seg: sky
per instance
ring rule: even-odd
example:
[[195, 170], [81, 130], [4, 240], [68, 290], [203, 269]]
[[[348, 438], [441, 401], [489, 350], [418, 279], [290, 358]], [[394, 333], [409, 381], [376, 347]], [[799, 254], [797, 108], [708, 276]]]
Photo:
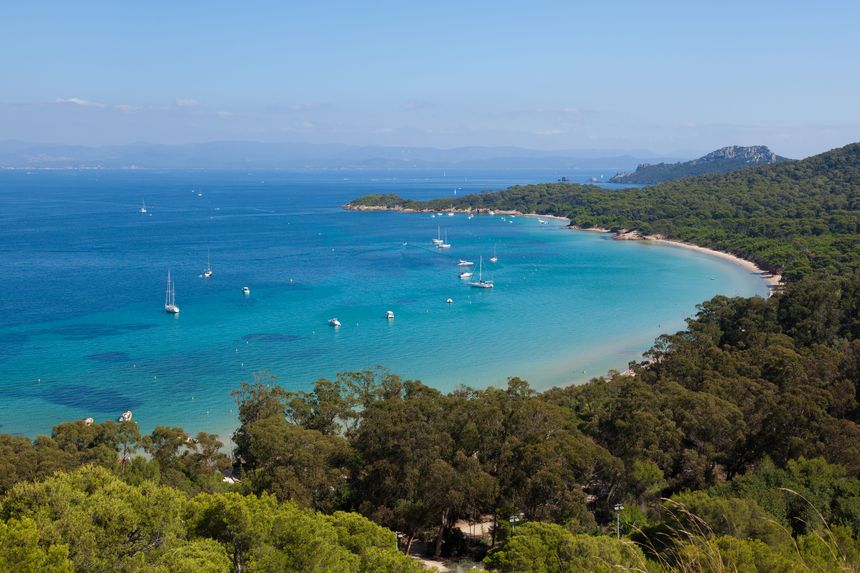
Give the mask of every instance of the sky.
[[374, 145], [451, 147], [509, 145], [541, 149], [647, 150], [655, 153], [688, 155], [730, 145], [766, 144], [779, 154], [799, 158], [860, 140], [860, 1], [659, 2], [623, 1], [509, 2], [501, 0], [334, 2], [179, 0], [52, 2], [37, 0], [0, 0], [0, 138], [46, 143], [99, 145], [141, 142], [178, 144], [218, 140], [288, 141]]

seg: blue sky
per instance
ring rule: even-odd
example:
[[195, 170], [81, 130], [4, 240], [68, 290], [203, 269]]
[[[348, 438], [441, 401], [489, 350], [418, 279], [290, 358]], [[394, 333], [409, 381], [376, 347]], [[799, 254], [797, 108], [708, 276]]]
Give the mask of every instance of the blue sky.
[[513, 145], [546, 149], [645, 149], [660, 153], [706, 151], [729, 144], [766, 144], [779, 153], [798, 158], [860, 139], [860, 2], [540, 2], [323, 2], [117, 1], [55, 2], [3, 0], [0, 38], [0, 139], [87, 144], [112, 144], [139, 141], [173, 143], [219, 140], [297, 141], [416, 146]]

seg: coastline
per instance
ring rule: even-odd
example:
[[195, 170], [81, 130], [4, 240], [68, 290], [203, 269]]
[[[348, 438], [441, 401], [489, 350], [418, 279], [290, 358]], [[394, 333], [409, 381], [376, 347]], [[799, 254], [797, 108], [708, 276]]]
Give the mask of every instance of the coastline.
[[[642, 235], [638, 232], [625, 229], [615, 230], [598, 227], [583, 228], [575, 225], [571, 225], [569, 219], [561, 216], [536, 213], [525, 213], [514, 210], [492, 210], [494, 215], [510, 215], [546, 218], [565, 222], [568, 229], [576, 231], [607, 233], [613, 234], [613, 240], [627, 240], [659, 244], [692, 250], [727, 260], [744, 268], [760, 277], [767, 286], [770, 295], [784, 287], [781, 274], [771, 272], [761, 268], [758, 264], [729, 252], [717, 250], [677, 240], [667, 239], [658, 235]], [[401, 207], [369, 206], [347, 204], [342, 207], [346, 210], [359, 211], [388, 211], [404, 213], [438, 213], [489, 214], [491, 209], [463, 209], [451, 208], [438, 210], [434, 209], [417, 209]]]
[[676, 247], [689, 249], [728, 260], [757, 274], [762, 278], [772, 292], [782, 287], [782, 277], [780, 274], [772, 273], [763, 269], [753, 262], [724, 251], [720, 251], [685, 242], [666, 239], [658, 237], [647, 237], [642, 240]]
[[623, 229], [617, 231], [596, 227], [586, 229], [571, 225], [569, 229], [577, 231], [608, 233], [614, 234], [613, 240], [626, 240], [665, 245], [692, 250], [729, 261], [759, 276], [766, 284], [771, 294], [783, 286], [782, 278], [780, 274], [767, 271], [752, 261], [748, 260], [729, 252], [709, 248], [677, 240], [667, 239], [658, 235], [642, 235], [636, 231], [631, 231]]

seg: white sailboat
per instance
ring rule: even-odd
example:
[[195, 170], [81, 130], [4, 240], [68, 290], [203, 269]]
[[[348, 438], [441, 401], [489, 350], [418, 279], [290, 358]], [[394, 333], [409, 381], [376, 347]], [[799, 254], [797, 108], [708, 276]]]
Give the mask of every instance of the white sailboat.
[[447, 229], [446, 229], [444, 241], [438, 244], [437, 243], [437, 248], [443, 249], [447, 249], [451, 248], [451, 246], [447, 241]]
[[493, 257], [492, 257], [488, 260], [493, 263], [495, 263], [499, 260], [498, 259], [496, 255], [496, 246], [494, 243]]
[[466, 260], [460, 259], [458, 263], [458, 266], [464, 267], [469, 266], [474, 266], [474, 262]]
[[170, 272], [168, 270], [166, 295], [164, 308], [166, 313], [173, 314], [178, 314], [180, 311], [179, 307], [175, 304], [175, 286], [172, 281]]
[[143, 199], [142, 201], [142, 205], [140, 209], [139, 210], [140, 214], [147, 214], [147, 210], [145, 205], [145, 201]]
[[474, 288], [482, 288], [487, 289], [494, 288], [493, 280], [483, 280], [482, 275], [482, 266], [483, 260], [481, 256], [479, 266], [479, 281], [468, 283]]
[[212, 277], [213, 272], [212, 274], [211, 265], [211, 255], [209, 249], [207, 249], [207, 267], [204, 271], [203, 273], [203, 277], [207, 279]]
[[438, 246], [439, 245], [443, 243], [443, 241], [441, 235], [441, 229], [438, 225], [437, 228], [437, 238], [432, 239], [433, 244]]

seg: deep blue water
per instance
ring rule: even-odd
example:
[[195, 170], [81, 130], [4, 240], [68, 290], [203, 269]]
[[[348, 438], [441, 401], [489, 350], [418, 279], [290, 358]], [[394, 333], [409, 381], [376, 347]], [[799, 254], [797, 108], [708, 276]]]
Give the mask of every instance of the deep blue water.
[[[369, 192], [395, 192], [408, 197], [429, 198], [557, 179], [562, 173], [548, 171], [448, 172], [226, 172], [76, 171], [0, 172], [0, 269], [4, 294], [0, 302], [0, 433], [47, 433], [55, 423], [89, 416], [107, 420], [130, 408], [145, 430], [160, 424], [180, 425], [191, 431], [230, 432], [236, 421], [230, 391], [259, 370], [270, 370], [286, 388], [305, 389], [318, 377], [379, 365], [447, 391], [459, 385], [503, 384], [508, 376], [522, 376], [539, 389], [588, 379], [638, 358], [661, 332], [679, 329], [698, 303], [718, 293], [733, 295], [765, 294], [761, 279], [728, 261], [678, 248], [610, 240], [603, 234], [567, 231], [556, 220], [541, 226], [535, 218], [467, 217], [342, 211], [341, 204]], [[457, 258], [490, 258], [495, 244], [500, 262], [485, 265], [485, 273], [497, 282], [494, 290], [471, 289], [458, 279]], [[173, 272], [181, 314], [175, 318], [162, 312], [167, 269]], [[432, 247], [439, 224], [454, 247], [445, 253]], [[215, 276], [202, 279], [208, 248]], [[603, 172], [580, 172], [572, 177], [580, 182]], [[338, 330], [325, 322], [336, 315], [344, 325]], [[397, 313], [393, 322], [384, 318], [386, 309]], [[150, 214], [137, 213], [143, 199]]]

